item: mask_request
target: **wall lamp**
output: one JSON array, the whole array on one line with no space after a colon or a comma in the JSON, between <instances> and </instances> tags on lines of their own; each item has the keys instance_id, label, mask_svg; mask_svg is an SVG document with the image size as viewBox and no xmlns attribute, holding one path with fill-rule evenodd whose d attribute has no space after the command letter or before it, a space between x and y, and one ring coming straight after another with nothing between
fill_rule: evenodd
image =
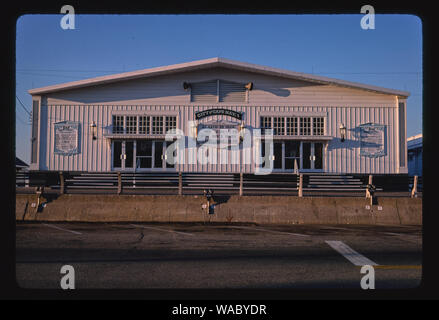
<instances>
[{"instance_id":1,"label":"wall lamp","mask_svg":"<svg viewBox=\"0 0 439 320\"><path fill-rule=\"evenodd\" d=\"M184 90L186 90L190 88L191 88L191 84L187 82L183 82L183 86Z\"/></svg>"},{"instance_id":2,"label":"wall lamp","mask_svg":"<svg viewBox=\"0 0 439 320\"><path fill-rule=\"evenodd\" d=\"M90 128L92 135L92 139L95 140L97 139L97 126L95 122L93 122L90 124Z\"/></svg>"},{"instance_id":3,"label":"wall lamp","mask_svg":"<svg viewBox=\"0 0 439 320\"><path fill-rule=\"evenodd\" d=\"M344 124L342 123L341 122L339 129L340 130L341 142L344 142L345 141L346 133L346 128Z\"/></svg>"},{"instance_id":4,"label":"wall lamp","mask_svg":"<svg viewBox=\"0 0 439 320\"><path fill-rule=\"evenodd\" d=\"M253 89L253 82L250 82L246 84L245 87L246 89L250 91L251 90Z\"/></svg>"}]
</instances>

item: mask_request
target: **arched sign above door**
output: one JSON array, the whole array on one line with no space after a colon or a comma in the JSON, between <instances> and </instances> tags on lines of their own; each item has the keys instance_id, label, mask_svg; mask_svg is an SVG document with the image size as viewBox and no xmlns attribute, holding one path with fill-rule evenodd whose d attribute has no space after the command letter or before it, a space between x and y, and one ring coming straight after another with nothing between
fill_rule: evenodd
<instances>
[{"instance_id":1,"label":"arched sign above door","mask_svg":"<svg viewBox=\"0 0 439 320\"><path fill-rule=\"evenodd\" d=\"M206 117L216 115L226 115L235 118L239 120L242 120L242 115L244 115L240 112L235 111L227 109L210 109L201 111L195 113L195 120L199 120Z\"/></svg>"}]
</instances>

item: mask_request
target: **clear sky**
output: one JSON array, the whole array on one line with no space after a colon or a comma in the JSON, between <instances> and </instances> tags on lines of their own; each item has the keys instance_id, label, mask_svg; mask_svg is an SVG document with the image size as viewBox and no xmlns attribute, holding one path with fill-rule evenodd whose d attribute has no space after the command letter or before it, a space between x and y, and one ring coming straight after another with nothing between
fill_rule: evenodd
<instances>
[{"instance_id":1,"label":"clear sky","mask_svg":"<svg viewBox=\"0 0 439 320\"><path fill-rule=\"evenodd\" d=\"M75 30L63 30L60 26L61 15L24 15L17 20L16 55L16 94L24 106L16 98L16 155L26 162L30 163L30 116L25 110L31 111L31 96L27 93L29 89L98 76L214 57L220 57L295 71L309 73L395 89L409 91L407 119L407 136L422 133L422 22L418 17L410 15L375 15L375 30L363 30L359 24L363 14L354 15L79 15L75 15Z\"/></svg>"}]
</instances>

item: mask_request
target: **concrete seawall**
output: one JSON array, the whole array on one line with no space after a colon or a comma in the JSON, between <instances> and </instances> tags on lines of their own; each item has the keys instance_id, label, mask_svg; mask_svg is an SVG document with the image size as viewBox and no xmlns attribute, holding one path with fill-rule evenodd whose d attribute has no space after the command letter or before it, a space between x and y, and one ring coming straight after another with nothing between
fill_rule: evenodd
<instances>
[{"instance_id":1,"label":"concrete seawall","mask_svg":"<svg viewBox=\"0 0 439 320\"><path fill-rule=\"evenodd\" d=\"M422 225L422 199L414 198L378 198L378 205L374 205L367 209L368 201L363 198L335 197L305 197L301 198L284 196L245 196L215 197L213 202L215 205L213 214L209 214L201 207L205 200L203 196L174 196L118 195L78 195L68 194L57 196L43 196L40 200L41 205L37 211L37 195L16 195L16 221L72 221L95 222L196 222L239 222L285 224L378 224L401 225Z\"/></svg>"}]
</instances>

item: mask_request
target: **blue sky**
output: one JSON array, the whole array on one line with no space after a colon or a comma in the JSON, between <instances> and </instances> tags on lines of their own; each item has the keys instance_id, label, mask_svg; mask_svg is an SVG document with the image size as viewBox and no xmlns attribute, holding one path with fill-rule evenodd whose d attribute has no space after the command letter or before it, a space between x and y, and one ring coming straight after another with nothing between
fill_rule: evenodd
<instances>
[{"instance_id":1,"label":"blue sky","mask_svg":"<svg viewBox=\"0 0 439 320\"><path fill-rule=\"evenodd\" d=\"M375 30L364 30L359 26L363 14L353 15L79 15L75 15L75 30L63 30L60 26L61 15L54 15L24 15L17 20L16 41L16 94L27 110L31 111L31 96L27 93L29 89L103 75L166 65L219 56L235 60L358 82L407 91L412 93L408 100L407 131L408 136L422 132L422 22L418 17L411 15L375 15ZM16 155L29 164L30 158L30 134L29 115L16 100Z\"/></svg>"}]
</instances>

